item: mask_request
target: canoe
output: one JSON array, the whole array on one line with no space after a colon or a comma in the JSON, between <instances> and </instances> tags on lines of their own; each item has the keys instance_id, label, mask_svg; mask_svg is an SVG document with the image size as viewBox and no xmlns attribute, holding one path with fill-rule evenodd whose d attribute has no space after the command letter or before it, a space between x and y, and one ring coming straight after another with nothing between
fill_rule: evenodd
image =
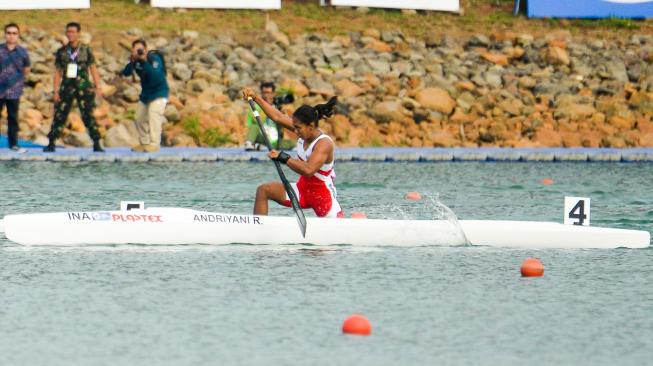
<instances>
[{"instance_id":1,"label":"canoe","mask_svg":"<svg viewBox=\"0 0 653 366\"><path fill-rule=\"evenodd\" d=\"M132 244L151 245L180 245L203 244L217 245L239 243L260 245L275 244L344 245L361 246L454 246L463 245L543 249L548 248L644 248L650 246L650 233L646 231L567 225L549 222L480 220L401 220L379 219L333 219L307 218L307 231L305 239L301 234L294 217L244 215L206 212L183 208L153 208L125 211L66 212L6 215L0 222L0 229L10 241L26 246L71 246Z\"/></svg>"}]
</instances>

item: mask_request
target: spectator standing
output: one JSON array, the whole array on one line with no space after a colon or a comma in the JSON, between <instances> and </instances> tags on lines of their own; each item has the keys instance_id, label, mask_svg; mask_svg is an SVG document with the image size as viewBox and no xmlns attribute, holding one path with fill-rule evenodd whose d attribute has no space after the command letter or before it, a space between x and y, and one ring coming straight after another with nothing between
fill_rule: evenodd
<instances>
[{"instance_id":1,"label":"spectator standing","mask_svg":"<svg viewBox=\"0 0 653 366\"><path fill-rule=\"evenodd\" d=\"M154 50L148 52L147 45L144 40L140 39L132 42L132 50L129 62L124 69L122 74L126 77L136 74L140 77L141 91L136 112L136 126L139 136L140 145L132 147L133 152L156 152L160 150L162 126L166 119L164 114L169 95L169 88L166 78L166 68L163 56L158 52Z\"/></svg>"},{"instance_id":2,"label":"spectator standing","mask_svg":"<svg viewBox=\"0 0 653 366\"><path fill-rule=\"evenodd\" d=\"M44 148L44 152L54 152L56 140L60 135L72 107L73 101L76 100L81 116L89 135L93 141L93 152L105 152L100 144L100 136L93 113L96 104L95 97L102 97L101 82L97 68L95 58L89 45L84 44L80 42L81 24L72 22L66 25L66 36L69 42L57 50L55 54L54 97L54 105L55 111L50 133L48 134L49 142L48 146ZM89 81L92 75L93 82Z\"/></svg>"},{"instance_id":3,"label":"spectator standing","mask_svg":"<svg viewBox=\"0 0 653 366\"><path fill-rule=\"evenodd\" d=\"M8 142L9 148L15 151L22 151L18 145L17 135L19 130L18 121L19 102L22 94L25 80L29 73L31 64L27 50L19 45L20 29L16 23L11 23L4 26L5 38L6 43L0 44L0 114L6 106L8 118Z\"/></svg>"}]
</instances>

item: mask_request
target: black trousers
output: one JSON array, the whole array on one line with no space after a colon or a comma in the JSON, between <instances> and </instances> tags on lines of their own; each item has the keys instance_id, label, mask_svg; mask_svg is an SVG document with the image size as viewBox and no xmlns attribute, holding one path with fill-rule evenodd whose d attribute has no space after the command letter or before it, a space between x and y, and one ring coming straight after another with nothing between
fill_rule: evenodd
<instances>
[{"instance_id":1,"label":"black trousers","mask_svg":"<svg viewBox=\"0 0 653 366\"><path fill-rule=\"evenodd\" d=\"M0 114L6 105L8 117L8 143L10 148L17 145L18 121L19 99L0 99Z\"/></svg>"}]
</instances>

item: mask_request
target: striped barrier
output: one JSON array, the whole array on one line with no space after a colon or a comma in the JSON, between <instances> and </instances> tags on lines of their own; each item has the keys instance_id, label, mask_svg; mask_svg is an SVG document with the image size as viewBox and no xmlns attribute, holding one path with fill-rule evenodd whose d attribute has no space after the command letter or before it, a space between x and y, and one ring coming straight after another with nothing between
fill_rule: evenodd
<instances>
[{"instance_id":1,"label":"striped barrier","mask_svg":"<svg viewBox=\"0 0 653 366\"><path fill-rule=\"evenodd\" d=\"M337 148L335 161L344 162L352 161L369 162L519 162L653 162L653 148L614 149L610 148L512 148ZM259 162L268 160L266 152L262 151L252 152L236 148L163 148L157 153L136 153L127 148L108 148L106 153L94 153L88 148L60 148L54 153L45 153L39 148L27 148L25 152L17 152L6 149L0 149L0 162L15 161L87 162L110 162L133 163L158 162L213 162L217 161L234 162Z\"/></svg>"}]
</instances>

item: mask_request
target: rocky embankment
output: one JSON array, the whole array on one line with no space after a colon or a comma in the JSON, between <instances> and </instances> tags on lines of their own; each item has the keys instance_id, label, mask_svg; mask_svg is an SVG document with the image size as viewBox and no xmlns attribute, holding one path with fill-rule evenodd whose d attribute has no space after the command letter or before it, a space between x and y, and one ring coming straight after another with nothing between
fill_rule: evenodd
<instances>
[{"instance_id":1,"label":"rocky embankment","mask_svg":"<svg viewBox=\"0 0 653 366\"><path fill-rule=\"evenodd\" d=\"M229 36L212 36L186 30L171 38L156 34L144 35L135 28L114 41L94 40L84 33L85 40L93 45L104 83L104 100L99 101L96 115L106 146L128 146L136 143L133 119L139 92L138 82L118 76L127 58L131 41L142 36L165 55L172 97L165 113L169 122L164 128L164 144L174 146L238 146L244 141L246 104L239 99L239 90L246 86L256 86L262 81L275 81L282 90L294 92L296 103L317 103L332 95L340 96L338 114L322 126L343 146L407 146L604 147L653 146L653 35L637 35L609 40L578 38L563 30L540 36L504 31L476 35L463 39L437 35L424 40L405 37L398 31L369 30L331 38L318 34L307 34L291 39L270 23L265 36L255 42L239 43ZM30 80L34 87L27 87L21 103L21 137L45 143L53 112L52 97L53 52L66 40L60 36L32 29L23 34L23 43L29 50L34 64ZM90 143L78 113L72 113L62 143L84 147Z\"/></svg>"}]
</instances>

